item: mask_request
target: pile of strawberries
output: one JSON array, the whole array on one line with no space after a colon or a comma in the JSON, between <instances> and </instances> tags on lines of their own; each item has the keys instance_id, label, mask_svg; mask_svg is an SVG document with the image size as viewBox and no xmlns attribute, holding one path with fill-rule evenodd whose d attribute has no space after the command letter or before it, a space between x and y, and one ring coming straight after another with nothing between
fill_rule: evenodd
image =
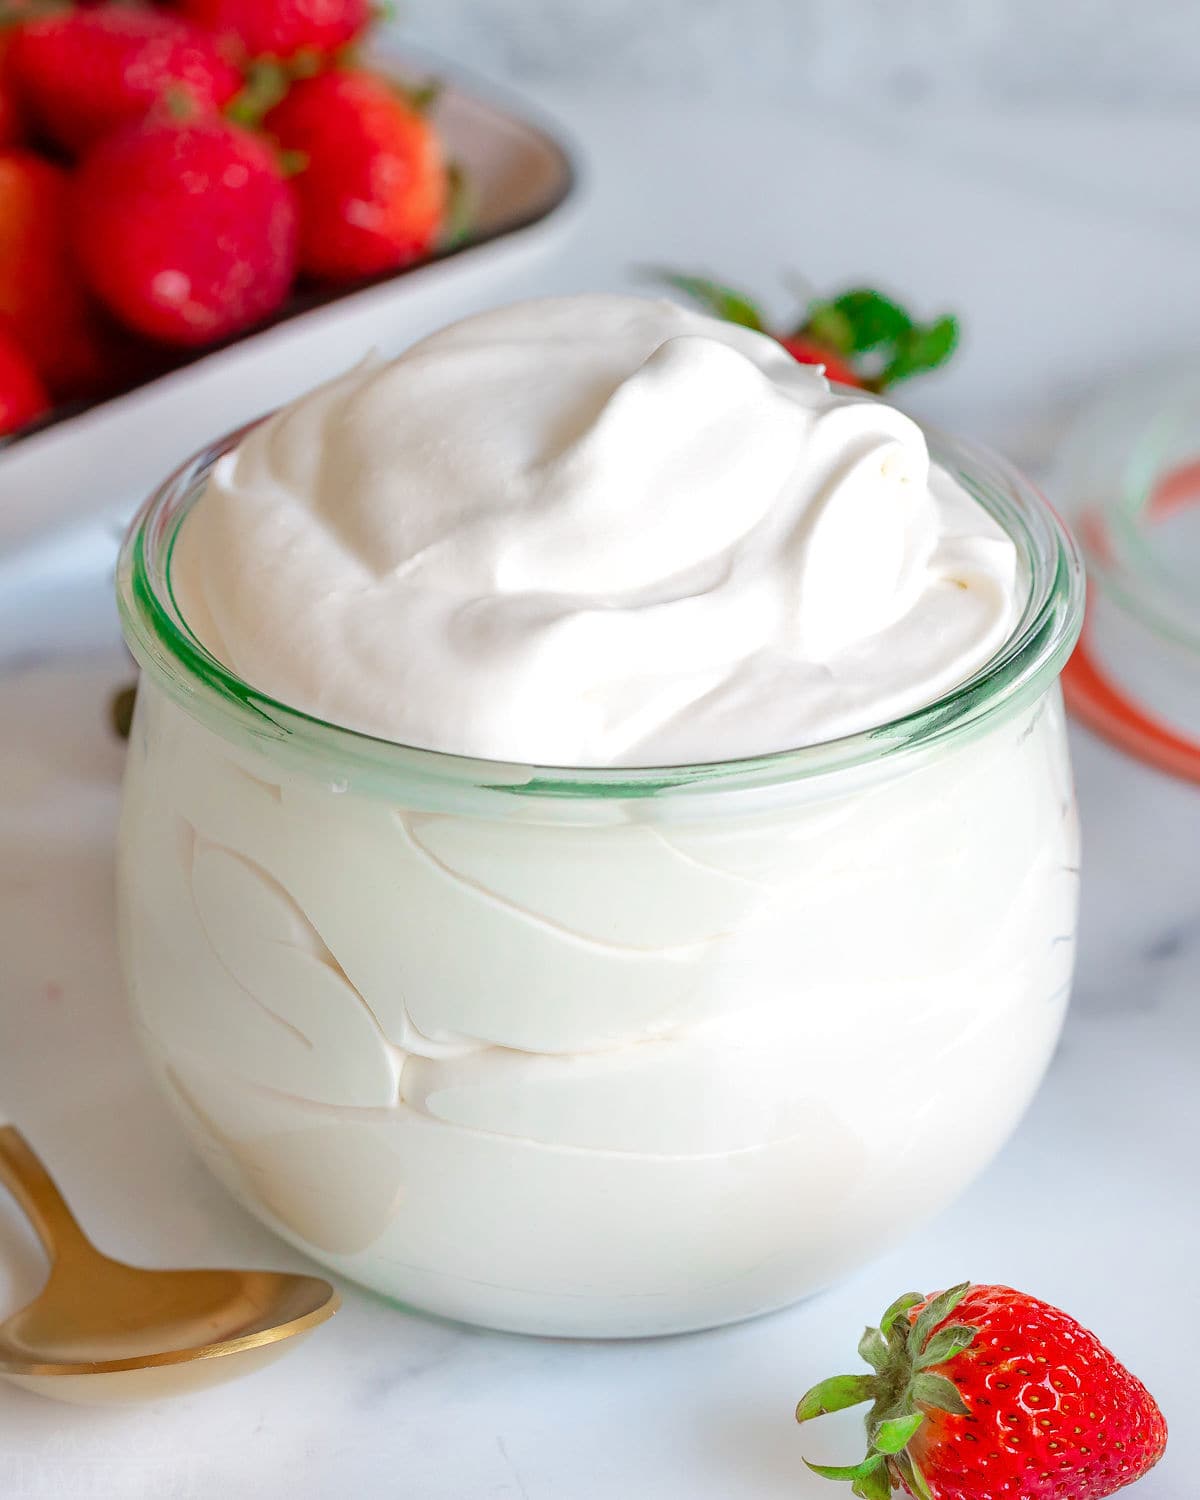
<instances>
[{"instance_id":1,"label":"pile of strawberries","mask_svg":"<svg viewBox=\"0 0 1200 1500\"><path fill-rule=\"evenodd\" d=\"M5 0L0 38L0 434L16 431L57 404L97 398L149 378L191 351L234 336L276 313L299 281L335 286L396 269L432 252L449 213L450 175L423 99L355 63L354 52L371 19L369 0L172 0L170 7L110 0L67 8L52 0Z\"/></svg>"}]
</instances>

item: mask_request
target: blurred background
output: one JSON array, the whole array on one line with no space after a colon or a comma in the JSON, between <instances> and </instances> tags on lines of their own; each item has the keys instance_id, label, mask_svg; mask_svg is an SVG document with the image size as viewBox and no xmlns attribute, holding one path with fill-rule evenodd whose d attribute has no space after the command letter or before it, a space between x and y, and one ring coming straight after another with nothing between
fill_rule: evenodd
<instances>
[{"instance_id":1,"label":"blurred background","mask_svg":"<svg viewBox=\"0 0 1200 1500\"><path fill-rule=\"evenodd\" d=\"M741 96L794 102L801 97L853 111L884 105L905 109L924 104L1054 105L1145 110L1195 110L1200 94L1195 64L1196 6L1189 0L1158 0L1134 9L1119 0L1057 0L856 0L739 0L581 0L408 0L399 13L409 37L482 70L523 83L646 84L670 90L711 90L714 102Z\"/></svg>"},{"instance_id":2,"label":"blurred background","mask_svg":"<svg viewBox=\"0 0 1200 1500\"><path fill-rule=\"evenodd\" d=\"M395 22L396 35L532 97L561 119L583 147L596 207L570 258L548 271L554 285L614 284L619 269L647 259L719 273L757 291L781 319L795 309L798 280L825 290L859 280L897 291L928 314L947 306L963 314L964 343L951 368L915 385L904 397L920 412L987 438L1035 469L1051 461L1064 422L1086 394L1122 372L1184 355L1200 341L1200 272L1193 254L1200 228L1200 196L1189 189L1189 165L1200 148L1200 18L1192 0L1163 0L1136 10L1115 0L1046 5L1038 0L863 0L621 0L565 5L552 0L407 0Z\"/></svg>"},{"instance_id":3,"label":"blurred background","mask_svg":"<svg viewBox=\"0 0 1200 1500\"><path fill-rule=\"evenodd\" d=\"M330 0L324 12L348 23L314 64L311 38L251 35L246 17L272 13L271 0L175 0L125 11L160 27L187 18L238 63L225 109L293 160L291 184L303 197L301 257L259 305L218 320L204 337L154 324L151 269L134 200L116 201L137 170L119 161L85 216L68 207L66 229L106 326L114 322L132 357L100 349L101 390L47 376L51 403L0 457L0 486L23 500L0 508L0 572L32 577L24 553L50 532L98 515L95 556L110 556L117 526L159 478L203 442L349 366L370 346L391 354L444 322L517 297L592 290L663 290L662 269L709 276L755 299L770 331L795 332L811 300L866 286L899 299L919 322L956 314L962 339L952 360L896 392L914 414L1001 449L1071 511L1098 477L1077 454L1063 475L1070 431L1098 397L1133 378L1154 395L1118 442L1090 445L1139 536L1131 566L1153 565L1137 586L1156 595L1171 576L1177 596L1162 634L1200 640L1193 585L1200 562L1200 506L1177 503L1143 529L1144 496L1126 494L1118 471L1151 423L1174 425L1143 464L1167 474L1200 452L1200 196L1191 185L1200 148L1200 10L1192 0L1161 0L1135 9L1114 0L735 0L400 0L384 21L367 0ZM351 116L295 102L326 87L311 69L382 69L374 85L388 91L399 70L446 86L421 125L465 172L467 254L423 265L449 243L450 212L361 261L326 265L322 254L368 188L370 143L345 137ZM43 33L56 27L121 25L105 3L74 7L73 19L9 28L7 82L19 105L16 140L3 155L39 153L69 206L112 135L77 149L70 56ZM30 287L30 346L63 298L43 283L44 244L2 253L16 198L0 184L0 315ZM1181 668L1166 659L1164 686L1148 688L1154 709L1200 734L1199 646ZM323 119L325 168L295 167L311 153L259 88L262 60L282 66L283 109ZM202 207L181 200L152 216L176 227L167 272L209 237ZM123 244L136 286L114 285L112 243ZM1141 679L1158 644L1137 642L1127 673ZM37 639L42 613L23 600L16 629ZM42 31L42 60L17 33ZM108 410L79 408L111 392ZM407 168L390 179L402 201Z\"/></svg>"}]
</instances>

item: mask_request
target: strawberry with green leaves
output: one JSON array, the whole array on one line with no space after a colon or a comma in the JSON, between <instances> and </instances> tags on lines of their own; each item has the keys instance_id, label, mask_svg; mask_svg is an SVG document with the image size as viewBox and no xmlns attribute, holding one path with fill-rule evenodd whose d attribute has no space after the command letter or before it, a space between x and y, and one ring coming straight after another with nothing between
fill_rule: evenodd
<instances>
[{"instance_id":1,"label":"strawberry with green leaves","mask_svg":"<svg viewBox=\"0 0 1200 1500\"><path fill-rule=\"evenodd\" d=\"M197 112L215 113L235 97L243 81L214 38L198 26L163 11L111 0L90 7L55 9L21 28L13 37L8 67L29 117L44 135L70 154L79 155L123 125L140 119L168 95L191 106Z\"/></svg>"},{"instance_id":2,"label":"strawberry with green leaves","mask_svg":"<svg viewBox=\"0 0 1200 1500\"><path fill-rule=\"evenodd\" d=\"M810 1389L797 1406L797 1421L871 1401L866 1421L869 1452L861 1462L847 1468L808 1464L823 1477L847 1481L860 1500L887 1500L897 1488L918 1500L1101 1500L1145 1475L1161 1458L1168 1438L1164 1418L1149 1391L1088 1330L1054 1306L1004 1286L963 1284L930 1298L910 1293L889 1306L878 1327L866 1329L858 1349L874 1373L835 1376Z\"/></svg>"},{"instance_id":3,"label":"strawberry with green leaves","mask_svg":"<svg viewBox=\"0 0 1200 1500\"><path fill-rule=\"evenodd\" d=\"M853 288L829 300L812 300L801 322L790 332L772 334L800 363L822 365L830 381L878 392L946 363L958 343L958 322L948 314L925 323L918 322L898 303L873 289ZM660 279L692 299L714 316L763 332L770 332L760 307L745 295L704 277L665 272Z\"/></svg>"}]
</instances>

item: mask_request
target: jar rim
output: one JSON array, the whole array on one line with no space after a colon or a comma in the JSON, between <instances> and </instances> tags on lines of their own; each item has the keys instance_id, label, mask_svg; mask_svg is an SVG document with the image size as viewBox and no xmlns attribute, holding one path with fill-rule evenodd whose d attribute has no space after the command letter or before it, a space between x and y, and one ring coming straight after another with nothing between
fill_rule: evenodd
<instances>
[{"instance_id":1,"label":"jar rim","mask_svg":"<svg viewBox=\"0 0 1200 1500\"><path fill-rule=\"evenodd\" d=\"M170 566L179 531L213 464L237 444L257 421L237 429L189 458L144 502L127 529L117 568L117 596L124 636L138 663L179 706L223 737L275 741L334 783L347 773L436 782L544 797L629 798L766 786L816 777L882 760L908 757L916 750L971 734L1033 700L1059 674L1078 637L1083 617L1084 584L1081 558L1071 533L1041 492L999 456L922 424L932 457L986 509L1017 545L1030 586L1022 613L1003 645L975 673L927 705L876 726L815 744L746 757L687 765L572 767L483 759L408 746L323 720L274 698L249 684L217 659L190 629L173 595Z\"/></svg>"}]
</instances>

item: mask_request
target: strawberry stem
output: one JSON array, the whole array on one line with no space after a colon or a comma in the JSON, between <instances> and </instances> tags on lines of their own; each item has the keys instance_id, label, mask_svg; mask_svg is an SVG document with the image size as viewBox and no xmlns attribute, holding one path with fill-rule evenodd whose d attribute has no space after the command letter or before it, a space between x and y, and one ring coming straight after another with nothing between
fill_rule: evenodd
<instances>
[{"instance_id":1,"label":"strawberry stem","mask_svg":"<svg viewBox=\"0 0 1200 1500\"><path fill-rule=\"evenodd\" d=\"M310 46L299 49L287 62L287 74L290 81L297 81L317 76L325 67L325 58L320 49Z\"/></svg>"},{"instance_id":2,"label":"strawberry stem","mask_svg":"<svg viewBox=\"0 0 1200 1500\"><path fill-rule=\"evenodd\" d=\"M650 278L685 294L713 316L762 332L767 332L763 315L758 306L743 294L708 278L651 268L647 273Z\"/></svg>"},{"instance_id":3,"label":"strawberry stem","mask_svg":"<svg viewBox=\"0 0 1200 1500\"><path fill-rule=\"evenodd\" d=\"M468 174L460 162L452 160L446 165L447 190L446 211L440 242L440 249L450 249L464 242L469 236L475 213L475 197Z\"/></svg>"},{"instance_id":4,"label":"strawberry stem","mask_svg":"<svg viewBox=\"0 0 1200 1500\"><path fill-rule=\"evenodd\" d=\"M869 1474L852 1482L852 1494L863 1500L889 1500L892 1493L892 1480L889 1468L886 1464L874 1470Z\"/></svg>"},{"instance_id":5,"label":"strawberry stem","mask_svg":"<svg viewBox=\"0 0 1200 1500\"><path fill-rule=\"evenodd\" d=\"M303 172L309 164L310 158L308 153L298 149L278 150L277 155L280 169L285 177L294 177Z\"/></svg>"},{"instance_id":6,"label":"strawberry stem","mask_svg":"<svg viewBox=\"0 0 1200 1500\"><path fill-rule=\"evenodd\" d=\"M928 323L917 323L902 305L873 288L853 287L830 299L810 300L803 321L781 340L786 344L789 338L836 357L844 369L849 368L862 388L881 393L897 382L927 372L946 362L957 347L959 328L956 318L946 314ZM761 308L743 293L706 277L655 269L652 278L684 294L710 314L759 331L768 332Z\"/></svg>"},{"instance_id":7,"label":"strawberry stem","mask_svg":"<svg viewBox=\"0 0 1200 1500\"><path fill-rule=\"evenodd\" d=\"M898 1317L912 1307L920 1304L925 1300L920 1293L905 1293L893 1302L880 1319L879 1330L885 1339L890 1335L892 1328Z\"/></svg>"},{"instance_id":8,"label":"strawberry stem","mask_svg":"<svg viewBox=\"0 0 1200 1500\"><path fill-rule=\"evenodd\" d=\"M869 1456L857 1465L845 1466L820 1465L805 1459L806 1466L815 1474L833 1480L856 1480L877 1471L885 1463L885 1457L881 1452Z\"/></svg>"},{"instance_id":9,"label":"strawberry stem","mask_svg":"<svg viewBox=\"0 0 1200 1500\"><path fill-rule=\"evenodd\" d=\"M279 62L268 59L260 59L250 65L242 88L225 108L225 116L234 123L250 129L258 128L267 113L285 98L291 83L291 73Z\"/></svg>"},{"instance_id":10,"label":"strawberry stem","mask_svg":"<svg viewBox=\"0 0 1200 1500\"><path fill-rule=\"evenodd\" d=\"M963 1283L940 1294L930 1301L910 1327L907 1339L907 1349L910 1356L916 1357L924 1348L933 1330L949 1316L961 1302L969 1289L970 1283ZM972 1338L975 1330L970 1330Z\"/></svg>"},{"instance_id":11,"label":"strawberry stem","mask_svg":"<svg viewBox=\"0 0 1200 1500\"><path fill-rule=\"evenodd\" d=\"M419 83L408 85L395 85L396 91L405 103L419 114L426 114L431 111L444 91L446 83L441 78L430 76Z\"/></svg>"},{"instance_id":12,"label":"strawberry stem","mask_svg":"<svg viewBox=\"0 0 1200 1500\"><path fill-rule=\"evenodd\" d=\"M935 1500L921 1471L908 1454L904 1453L892 1460L892 1466L915 1500Z\"/></svg>"},{"instance_id":13,"label":"strawberry stem","mask_svg":"<svg viewBox=\"0 0 1200 1500\"><path fill-rule=\"evenodd\" d=\"M931 323L912 326L905 335L896 341L891 354L879 377L880 389L935 368L945 363L956 349L959 338L959 324L951 315L944 315Z\"/></svg>"},{"instance_id":14,"label":"strawberry stem","mask_svg":"<svg viewBox=\"0 0 1200 1500\"><path fill-rule=\"evenodd\" d=\"M905 1294L886 1310L877 1327L865 1329L858 1350L875 1374L835 1376L814 1386L798 1403L796 1414L798 1423L869 1400L874 1403L866 1416L868 1451L861 1463L851 1466L822 1466L806 1462L812 1471L830 1479L850 1480L853 1494L867 1500L887 1500L893 1481L905 1483L916 1500L933 1500L907 1448L926 1419L927 1407L964 1415L970 1411L953 1382L930 1369L967 1349L979 1333L976 1328L946 1323L970 1289L970 1283L963 1283L928 1300L914 1293ZM918 1316L909 1318L910 1310L924 1303Z\"/></svg>"},{"instance_id":15,"label":"strawberry stem","mask_svg":"<svg viewBox=\"0 0 1200 1500\"><path fill-rule=\"evenodd\" d=\"M63 13L73 8L72 0L0 0L0 33L9 28L16 28L24 24Z\"/></svg>"},{"instance_id":16,"label":"strawberry stem","mask_svg":"<svg viewBox=\"0 0 1200 1500\"><path fill-rule=\"evenodd\" d=\"M801 1422L875 1399L878 1393L878 1384L874 1377L859 1375L845 1375L828 1378L808 1392L797 1406L796 1421Z\"/></svg>"}]
</instances>

